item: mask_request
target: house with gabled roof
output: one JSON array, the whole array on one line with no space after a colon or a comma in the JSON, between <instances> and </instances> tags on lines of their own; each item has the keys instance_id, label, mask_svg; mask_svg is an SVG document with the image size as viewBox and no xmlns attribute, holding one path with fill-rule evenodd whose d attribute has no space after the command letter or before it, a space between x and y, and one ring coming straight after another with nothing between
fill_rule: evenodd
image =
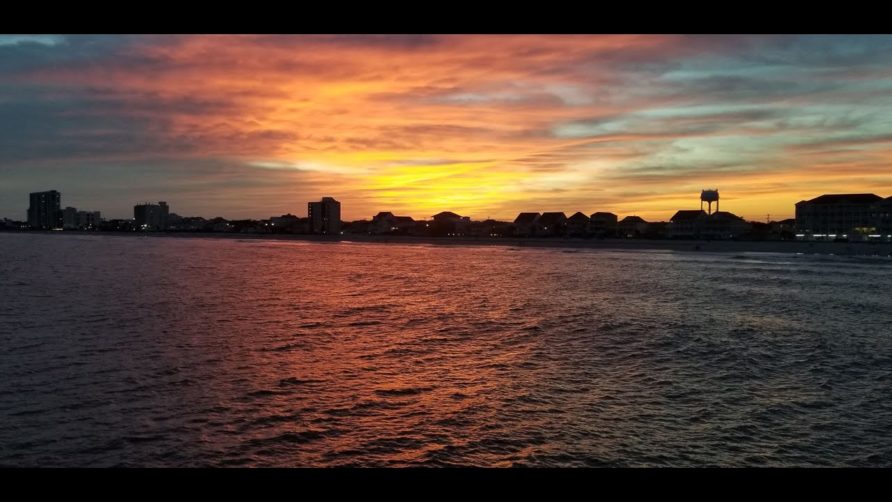
<instances>
[{"instance_id":1,"label":"house with gabled roof","mask_svg":"<svg viewBox=\"0 0 892 502\"><path fill-rule=\"evenodd\" d=\"M564 235L567 219L563 212L544 212L533 222L534 232L536 236L557 236Z\"/></svg>"},{"instance_id":2,"label":"house with gabled roof","mask_svg":"<svg viewBox=\"0 0 892 502\"><path fill-rule=\"evenodd\" d=\"M605 237L616 235L618 219L616 214L608 212L595 212L590 217L589 229L592 234L598 237Z\"/></svg>"},{"instance_id":3,"label":"house with gabled roof","mask_svg":"<svg viewBox=\"0 0 892 502\"><path fill-rule=\"evenodd\" d=\"M581 212L576 212L566 220L566 235L573 237L584 237L589 235L590 218Z\"/></svg>"},{"instance_id":4,"label":"house with gabled roof","mask_svg":"<svg viewBox=\"0 0 892 502\"><path fill-rule=\"evenodd\" d=\"M704 210L679 210L670 219L667 231L670 238L699 238L704 221L709 217Z\"/></svg>"},{"instance_id":5,"label":"house with gabled roof","mask_svg":"<svg viewBox=\"0 0 892 502\"><path fill-rule=\"evenodd\" d=\"M632 238L636 237L640 237L646 233L648 229L648 222L636 215L632 215L624 218L618 222L617 227L620 237Z\"/></svg>"},{"instance_id":6,"label":"house with gabled roof","mask_svg":"<svg viewBox=\"0 0 892 502\"><path fill-rule=\"evenodd\" d=\"M529 237L533 235L534 223L541 214L537 212L520 212L513 222L514 232L514 236L525 237Z\"/></svg>"}]
</instances>

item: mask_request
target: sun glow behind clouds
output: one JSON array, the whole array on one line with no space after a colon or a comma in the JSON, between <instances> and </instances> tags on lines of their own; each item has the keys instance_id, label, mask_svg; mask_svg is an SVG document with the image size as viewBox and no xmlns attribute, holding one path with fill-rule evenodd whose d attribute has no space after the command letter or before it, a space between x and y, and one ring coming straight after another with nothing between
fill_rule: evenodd
<instances>
[{"instance_id":1,"label":"sun glow behind clouds","mask_svg":"<svg viewBox=\"0 0 892 502\"><path fill-rule=\"evenodd\" d=\"M719 186L724 208L754 219L791 216L795 201L826 192L892 192L892 178L888 174L892 135L892 37L485 36L162 36L110 37L0 36L0 149L9 183L0 189L0 211L14 215L22 209L13 203L23 186L42 190L47 182L66 193L93 197L126 210L134 200L188 198L208 201L201 214L250 211L239 216L267 217L275 211L300 211L310 199L331 194L344 202L344 218L366 218L383 209L422 218L445 209L476 217L513 218L518 211L609 211L665 220L678 208L697 207L700 188ZM82 180L89 170L102 168L106 184L125 188L106 193ZM142 182L147 164L155 165L159 176L150 185Z\"/></svg>"}]
</instances>

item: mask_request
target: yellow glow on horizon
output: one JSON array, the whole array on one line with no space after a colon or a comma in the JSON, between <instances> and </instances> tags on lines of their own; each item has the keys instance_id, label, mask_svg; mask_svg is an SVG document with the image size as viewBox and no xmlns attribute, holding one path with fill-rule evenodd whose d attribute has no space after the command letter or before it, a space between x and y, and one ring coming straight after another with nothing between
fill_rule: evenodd
<instances>
[{"instance_id":1,"label":"yellow glow on horizon","mask_svg":"<svg viewBox=\"0 0 892 502\"><path fill-rule=\"evenodd\" d=\"M149 124L177 159L224 159L256 171L247 173L260 197L277 190L294 198L293 207L304 207L309 192L343 199L345 219L361 219L386 210L422 218L446 209L476 218L512 219L521 211L610 212L664 222L678 209L698 208L701 188L718 187L722 209L753 219L792 217L795 202L829 192L869 192L892 196L892 149L882 122L870 123L862 137L851 137L849 121L871 113L834 110L829 100L765 101L760 98L716 97L695 91L711 73L678 71L660 65L711 51L707 44L675 36L618 36L446 36L435 42L381 43L387 40L348 40L336 37L201 36L172 38L170 43L134 48L156 63L150 77L128 65L44 68L37 75L51 85L109 89L123 101L145 99L160 106L127 109L128 118ZM242 179L224 172L218 199L248 196L236 186ZM270 188L263 177L294 184ZM738 71L717 65L716 72Z\"/></svg>"}]
</instances>

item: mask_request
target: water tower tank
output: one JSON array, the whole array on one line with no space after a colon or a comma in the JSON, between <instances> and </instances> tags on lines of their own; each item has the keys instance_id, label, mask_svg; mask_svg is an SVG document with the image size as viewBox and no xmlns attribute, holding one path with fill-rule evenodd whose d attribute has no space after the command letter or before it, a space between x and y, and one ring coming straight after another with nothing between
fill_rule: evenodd
<instances>
[{"instance_id":1,"label":"water tower tank","mask_svg":"<svg viewBox=\"0 0 892 502\"><path fill-rule=\"evenodd\" d=\"M714 201L716 204L716 210L719 211L719 194L718 189L704 189L701 193L701 211L702 209L703 202L708 202L709 214L711 214L711 205Z\"/></svg>"}]
</instances>

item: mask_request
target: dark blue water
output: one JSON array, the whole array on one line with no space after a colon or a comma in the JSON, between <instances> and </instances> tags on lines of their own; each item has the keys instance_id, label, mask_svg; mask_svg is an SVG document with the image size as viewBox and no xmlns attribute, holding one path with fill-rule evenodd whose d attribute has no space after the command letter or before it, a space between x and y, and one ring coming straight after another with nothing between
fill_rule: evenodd
<instances>
[{"instance_id":1,"label":"dark blue water","mask_svg":"<svg viewBox=\"0 0 892 502\"><path fill-rule=\"evenodd\" d=\"M888 258L548 249L94 236L0 234L0 466L408 466L412 465L537 466L892 466L892 262Z\"/></svg>"}]
</instances>

